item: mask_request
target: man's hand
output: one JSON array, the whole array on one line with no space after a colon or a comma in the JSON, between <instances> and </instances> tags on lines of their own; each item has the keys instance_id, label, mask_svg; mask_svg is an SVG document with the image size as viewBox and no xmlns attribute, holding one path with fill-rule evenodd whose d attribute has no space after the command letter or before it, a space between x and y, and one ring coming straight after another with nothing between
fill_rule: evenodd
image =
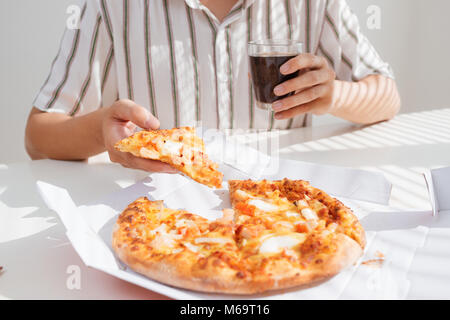
<instances>
[{"instance_id":1,"label":"man's hand","mask_svg":"<svg viewBox=\"0 0 450 320\"><path fill-rule=\"evenodd\" d=\"M298 115L310 112L316 114L324 114L329 112L333 105L334 81L336 77L334 70L328 64L325 58L309 54L301 54L291 59L281 66L280 72L285 75L291 74L300 71L299 76L283 83L274 88L275 95L282 96L291 93L295 94L273 103L272 107L275 113L275 118L280 120L292 118Z\"/></svg>"},{"instance_id":2,"label":"man's hand","mask_svg":"<svg viewBox=\"0 0 450 320\"><path fill-rule=\"evenodd\" d=\"M119 100L107 109L104 116L102 124L103 142L106 149L112 162L118 163L125 167L147 171L173 173L177 171L169 165L159 161L138 158L128 153L121 152L114 149L114 145L119 141L130 136L136 132L137 127L144 129L158 129L160 125L159 120L152 115L149 111L129 100Z\"/></svg>"}]
</instances>

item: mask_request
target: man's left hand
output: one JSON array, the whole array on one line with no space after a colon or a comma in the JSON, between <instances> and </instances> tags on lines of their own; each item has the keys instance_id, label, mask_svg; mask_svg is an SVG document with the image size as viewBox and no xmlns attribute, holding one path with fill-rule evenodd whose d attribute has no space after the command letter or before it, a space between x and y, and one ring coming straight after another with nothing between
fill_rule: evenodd
<instances>
[{"instance_id":1,"label":"man's left hand","mask_svg":"<svg viewBox=\"0 0 450 320\"><path fill-rule=\"evenodd\" d=\"M310 112L316 114L324 114L329 112L333 105L334 82L336 75L334 71L328 64L325 58L309 54L301 54L291 59L281 66L280 72L285 75L291 74L299 71L299 76L293 79L286 81L273 89L276 96L283 96L290 93L295 93L290 96L281 100L276 101L272 106L275 113L275 119L279 120L292 118L298 115Z\"/></svg>"}]
</instances>

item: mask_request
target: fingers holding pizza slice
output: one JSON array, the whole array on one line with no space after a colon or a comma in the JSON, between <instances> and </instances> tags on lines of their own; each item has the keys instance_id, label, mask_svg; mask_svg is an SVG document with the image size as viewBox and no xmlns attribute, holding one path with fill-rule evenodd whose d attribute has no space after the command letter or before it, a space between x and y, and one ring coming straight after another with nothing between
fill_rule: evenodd
<instances>
[{"instance_id":1,"label":"fingers holding pizza slice","mask_svg":"<svg viewBox=\"0 0 450 320\"><path fill-rule=\"evenodd\" d=\"M139 131L130 137L120 141L115 145L115 149L124 152L130 153L137 157L142 158L161 161L169 164L173 167L200 183L210 187L221 188L222 184L223 174L218 171L218 164L213 162L206 154L203 140L196 135L195 128L187 127L164 130Z\"/></svg>"},{"instance_id":2,"label":"fingers holding pizza slice","mask_svg":"<svg viewBox=\"0 0 450 320\"><path fill-rule=\"evenodd\" d=\"M161 201L151 201L145 198L140 198L130 205L119 217L113 235L113 247L120 259L136 271L158 281L174 286L198 291L240 294L251 294L309 284L334 275L357 261L362 254L365 244L364 230L349 208L323 192L312 187L306 181L293 181L285 179L281 181L229 181L229 189L233 209L225 209L223 217L215 221L210 221L199 216L185 211L165 208Z\"/></svg>"}]
</instances>

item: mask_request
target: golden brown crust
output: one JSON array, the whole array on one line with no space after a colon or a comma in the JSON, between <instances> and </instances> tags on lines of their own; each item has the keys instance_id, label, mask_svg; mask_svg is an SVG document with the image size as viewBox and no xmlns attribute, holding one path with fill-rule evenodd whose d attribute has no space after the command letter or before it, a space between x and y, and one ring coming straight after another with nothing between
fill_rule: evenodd
<instances>
[{"instance_id":1,"label":"golden brown crust","mask_svg":"<svg viewBox=\"0 0 450 320\"><path fill-rule=\"evenodd\" d=\"M122 152L128 152L137 157L161 161L169 164L173 167L200 183L212 187L221 188L223 176L218 170L218 165L210 160L204 151L204 144L202 139L196 136L194 128L188 127L183 127L166 130L162 130L140 131L131 136L116 143L115 149Z\"/></svg>"},{"instance_id":2,"label":"golden brown crust","mask_svg":"<svg viewBox=\"0 0 450 320\"><path fill-rule=\"evenodd\" d=\"M310 284L333 276L357 261L362 254L365 242L364 232L350 210L336 200L303 181L229 181L229 190L235 213L231 210L226 211L223 218L212 222L191 213L164 208L162 202L140 198L130 205L119 217L113 235L113 247L119 258L134 270L150 278L169 285L198 291L237 294L252 294ZM248 211L257 196L278 205L281 212L266 212L253 207L253 211ZM302 206L293 202L300 201L317 212L316 221L307 220L302 215ZM309 229L297 228L308 223Z\"/></svg>"},{"instance_id":3,"label":"golden brown crust","mask_svg":"<svg viewBox=\"0 0 450 320\"><path fill-rule=\"evenodd\" d=\"M328 261L323 262L323 267L300 270L290 268L283 270L282 276L276 277L256 277L253 279L240 279L236 276L234 271L228 268L206 268L204 273L196 275L191 272L192 265L189 260L182 257L176 257L167 261L162 261L156 262L149 260L141 260L131 255L129 251L115 247L114 248L119 258L133 270L159 282L176 287L197 291L216 293L221 293L243 295L254 294L283 289L287 289L304 285L308 285L334 276L344 269L350 266L361 257L363 251L357 243L344 235L340 235L337 245L340 249L334 255L328 256Z\"/></svg>"}]
</instances>

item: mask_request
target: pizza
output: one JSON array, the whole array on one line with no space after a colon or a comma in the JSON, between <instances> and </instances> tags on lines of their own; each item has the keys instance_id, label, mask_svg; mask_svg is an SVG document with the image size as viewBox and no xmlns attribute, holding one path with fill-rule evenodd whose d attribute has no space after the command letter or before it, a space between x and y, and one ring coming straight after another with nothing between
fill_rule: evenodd
<instances>
[{"instance_id":1,"label":"pizza","mask_svg":"<svg viewBox=\"0 0 450 320\"><path fill-rule=\"evenodd\" d=\"M161 161L169 164L173 167L200 183L212 187L220 188L222 184L223 174L217 170L219 165L210 160L206 154L203 140L195 135L195 128L189 127L183 127L166 130L162 130L140 131L131 136L116 143L115 148L117 150L130 153L137 157Z\"/></svg>"},{"instance_id":2,"label":"pizza","mask_svg":"<svg viewBox=\"0 0 450 320\"><path fill-rule=\"evenodd\" d=\"M150 278L172 286L199 291L233 294L252 294L310 284L333 276L357 261L362 254L365 246L365 233L359 222L350 209L324 192L311 186L308 182L285 179L281 181L229 181L229 191L233 209L224 209L222 218L212 221L190 212L166 208L162 201L151 201L146 198L140 198L128 206L119 217L114 229L112 245L118 257L132 269Z\"/></svg>"}]
</instances>

